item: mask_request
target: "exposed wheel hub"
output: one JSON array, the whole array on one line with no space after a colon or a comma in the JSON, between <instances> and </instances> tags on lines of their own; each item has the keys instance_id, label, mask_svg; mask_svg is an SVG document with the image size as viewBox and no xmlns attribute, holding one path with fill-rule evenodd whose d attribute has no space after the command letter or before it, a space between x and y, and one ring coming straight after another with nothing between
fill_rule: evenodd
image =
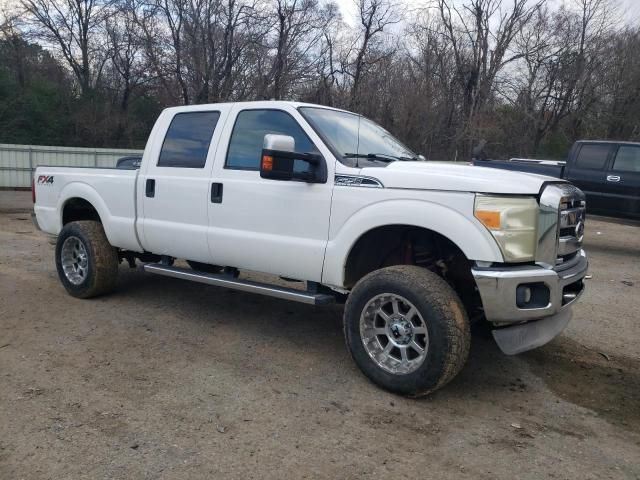
<instances>
[{"instance_id":1,"label":"exposed wheel hub","mask_svg":"<svg viewBox=\"0 0 640 480\"><path fill-rule=\"evenodd\" d=\"M365 306L360 317L360 333L365 349L374 362L385 371L395 374L405 374L413 372L421 366L426 359L428 348L428 332L426 323L417 308L405 298L396 294L387 293L374 296Z\"/></svg>"},{"instance_id":2,"label":"exposed wheel hub","mask_svg":"<svg viewBox=\"0 0 640 480\"><path fill-rule=\"evenodd\" d=\"M390 322L389 331L390 331L392 340L397 344L402 345L406 345L410 343L413 337L413 327L407 319L403 317L399 317L394 319Z\"/></svg>"}]
</instances>

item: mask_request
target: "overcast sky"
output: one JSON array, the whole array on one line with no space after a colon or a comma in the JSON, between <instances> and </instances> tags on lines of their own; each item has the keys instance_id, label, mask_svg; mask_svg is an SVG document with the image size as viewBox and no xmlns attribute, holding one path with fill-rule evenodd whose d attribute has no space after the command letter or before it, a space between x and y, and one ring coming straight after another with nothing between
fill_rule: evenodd
<instances>
[{"instance_id":1,"label":"overcast sky","mask_svg":"<svg viewBox=\"0 0 640 480\"><path fill-rule=\"evenodd\" d=\"M609 0L613 3L617 3L623 18L628 24L637 24L640 20L640 0ZM356 12L355 0L337 0L344 17L346 22L352 24ZM430 4L429 0L395 0L410 9L415 8L422 8ZM548 0L550 6L560 5L564 3L570 5L573 0ZM455 3L462 4L464 0L454 0ZM509 4L509 0L504 1L505 6Z\"/></svg>"}]
</instances>

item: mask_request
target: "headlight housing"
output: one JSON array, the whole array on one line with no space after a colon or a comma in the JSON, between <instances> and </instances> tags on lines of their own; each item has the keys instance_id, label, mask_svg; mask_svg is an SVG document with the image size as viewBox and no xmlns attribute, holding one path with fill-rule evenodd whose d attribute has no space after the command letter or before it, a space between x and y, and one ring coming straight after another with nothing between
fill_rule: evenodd
<instances>
[{"instance_id":1,"label":"headlight housing","mask_svg":"<svg viewBox=\"0 0 640 480\"><path fill-rule=\"evenodd\" d=\"M499 246L506 262L519 262L534 261L536 252L538 214L539 208L536 199L531 197L496 196L482 195L476 195L475 202L474 215L492 234Z\"/></svg>"}]
</instances>

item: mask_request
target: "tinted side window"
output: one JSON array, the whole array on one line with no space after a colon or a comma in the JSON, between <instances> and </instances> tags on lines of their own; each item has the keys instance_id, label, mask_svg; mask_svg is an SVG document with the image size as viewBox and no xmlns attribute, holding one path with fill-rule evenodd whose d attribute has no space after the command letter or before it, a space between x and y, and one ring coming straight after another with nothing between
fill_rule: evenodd
<instances>
[{"instance_id":1,"label":"tinted side window","mask_svg":"<svg viewBox=\"0 0 640 480\"><path fill-rule=\"evenodd\" d=\"M612 147L608 145L586 144L581 146L577 160L577 167L587 169L594 169L599 170L603 169L607 161L608 155Z\"/></svg>"},{"instance_id":2,"label":"tinted side window","mask_svg":"<svg viewBox=\"0 0 640 480\"><path fill-rule=\"evenodd\" d=\"M640 147L630 146L620 146L615 159L613 167L613 170L631 172L640 172Z\"/></svg>"},{"instance_id":3,"label":"tinted side window","mask_svg":"<svg viewBox=\"0 0 640 480\"><path fill-rule=\"evenodd\" d=\"M292 136L295 141L295 151L299 153L306 153L317 152L317 150L295 119L285 112L276 110L246 110L240 112L237 117L230 140L225 167L233 169L258 170L260 162L265 134L279 134ZM302 171L308 169L309 164L301 161L295 161L293 170Z\"/></svg>"},{"instance_id":4,"label":"tinted side window","mask_svg":"<svg viewBox=\"0 0 640 480\"><path fill-rule=\"evenodd\" d=\"M175 115L167 131L159 157L158 166L163 167L204 168L210 143L218 120L220 116L220 112L189 112L187 113L179 113Z\"/></svg>"}]
</instances>

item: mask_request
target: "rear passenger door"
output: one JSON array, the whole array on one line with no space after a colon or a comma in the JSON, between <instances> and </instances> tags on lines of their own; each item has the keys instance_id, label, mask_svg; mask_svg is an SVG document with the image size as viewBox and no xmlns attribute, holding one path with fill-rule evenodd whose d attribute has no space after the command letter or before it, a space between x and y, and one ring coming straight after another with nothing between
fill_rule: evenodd
<instances>
[{"instance_id":1,"label":"rear passenger door","mask_svg":"<svg viewBox=\"0 0 640 480\"><path fill-rule=\"evenodd\" d=\"M604 188L605 192L605 207L608 213L604 214L623 218L640 219L640 145L629 145L621 144L618 147L612 162L611 167L606 176Z\"/></svg>"},{"instance_id":2,"label":"rear passenger door","mask_svg":"<svg viewBox=\"0 0 640 480\"><path fill-rule=\"evenodd\" d=\"M577 151L567 173L567 179L583 191L587 197L587 213L603 214L607 209L606 205L607 201L605 193L605 184L608 164L615 150L615 144L607 143L582 143L577 146Z\"/></svg>"},{"instance_id":3,"label":"rear passenger door","mask_svg":"<svg viewBox=\"0 0 640 480\"><path fill-rule=\"evenodd\" d=\"M207 234L208 224L208 208L211 184L210 177L216 149L228 107L203 106L189 111L171 109L164 111L159 121L163 122L157 133L158 138L150 139L149 151L144 153L142 179L138 183L142 198L143 236L141 240L145 249L153 253L207 263L210 259Z\"/></svg>"}]
</instances>

